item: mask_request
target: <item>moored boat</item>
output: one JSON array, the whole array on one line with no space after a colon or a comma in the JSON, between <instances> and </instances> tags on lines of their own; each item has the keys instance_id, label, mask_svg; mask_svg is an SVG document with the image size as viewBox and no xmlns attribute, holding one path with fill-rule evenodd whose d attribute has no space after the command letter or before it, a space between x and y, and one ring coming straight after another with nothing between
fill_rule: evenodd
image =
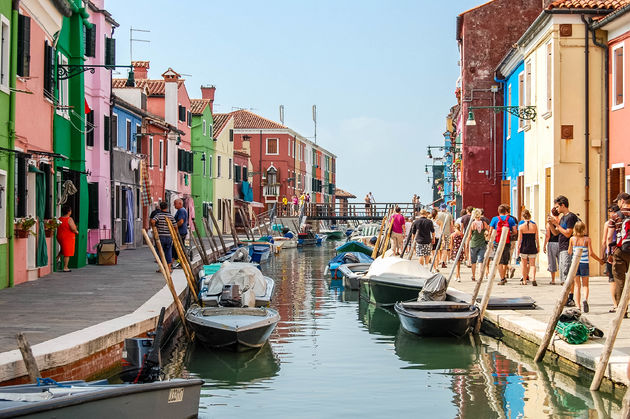
<instances>
[{"instance_id":1,"label":"moored boat","mask_svg":"<svg viewBox=\"0 0 630 419\"><path fill-rule=\"evenodd\" d=\"M325 236L327 240L340 240L344 238L345 234L345 232L340 230L321 230L320 229L319 234Z\"/></svg>"},{"instance_id":2,"label":"moored boat","mask_svg":"<svg viewBox=\"0 0 630 419\"><path fill-rule=\"evenodd\" d=\"M349 263L338 266L338 271L343 277L343 287L352 290L360 290L360 281L365 275L369 269L371 262L369 263Z\"/></svg>"},{"instance_id":3,"label":"moored boat","mask_svg":"<svg viewBox=\"0 0 630 419\"><path fill-rule=\"evenodd\" d=\"M200 279L200 299L204 306L231 305L243 305L251 307L268 305L271 300L275 286L274 280L263 275L257 267L249 263L235 262L225 262L218 267L214 264L205 266L203 272L210 272Z\"/></svg>"},{"instance_id":4,"label":"moored boat","mask_svg":"<svg viewBox=\"0 0 630 419\"><path fill-rule=\"evenodd\" d=\"M399 302L395 304L394 308L400 320L402 327L407 331L419 336L433 336L444 337L448 336L459 337L463 336L471 331L479 315L479 311L476 306L465 303L449 301L417 301L415 302Z\"/></svg>"},{"instance_id":5,"label":"moored boat","mask_svg":"<svg viewBox=\"0 0 630 419\"><path fill-rule=\"evenodd\" d=\"M308 246L321 245L322 237L316 234L315 234L310 230L304 233L299 233L297 243L298 246Z\"/></svg>"},{"instance_id":6,"label":"moored boat","mask_svg":"<svg viewBox=\"0 0 630 419\"><path fill-rule=\"evenodd\" d=\"M261 263L267 261L271 253L271 249L273 245L272 243L264 242L254 242L249 245L249 255L253 263Z\"/></svg>"},{"instance_id":7,"label":"moored boat","mask_svg":"<svg viewBox=\"0 0 630 419\"><path fill-rule=\"evenodd\" d=\"M257 308L249 307L201 307L194 305L186 312L186 320L194 331L199 341L206 346L213 348L242 351L261 347L268 339L280 319L278 312L273 309L262 307Z\"/></svg>"},{"instance_id":8,"label":"moored boat","mask_svg":"<svg viewBox=\"0 0 630 419\"><path fill-rule=\"evenodd\" d=\"M330 259L328 263L327 267L330 273L332 279L340 279L344 277L343 273L339 271L340 266L351 263L354 264L358 264L358 263L370 265L374 261L371 257L359 252L343 252Z\"/></svg>"}]
</instances>

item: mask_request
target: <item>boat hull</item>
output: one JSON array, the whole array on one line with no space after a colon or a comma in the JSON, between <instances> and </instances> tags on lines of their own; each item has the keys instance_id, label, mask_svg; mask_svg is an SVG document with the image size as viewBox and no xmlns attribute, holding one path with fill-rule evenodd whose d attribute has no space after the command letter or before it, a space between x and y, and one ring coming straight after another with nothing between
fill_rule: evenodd
<instances>
[{"instance_id":1,"label":"boat hull","mask_svg":"<svg viewBox=\"0 0 630 419\"><path fill-rule=\"evenodd\" d=\"M23 418L87 418L94 419L115 418L119 419L145 417L170 419L189 418L195 418L198 414L201 386L204 380L194 379L192 380L180 380L162 381L144 384L110 385L103 385L101 389L67 396L57 397L49 400L38 402L19 402L20 406L4 409L0 404L0 418L18 417ZM7 392L13 389L18 390L32 385L3 387L1 392ZM41 392L44 387L38 387L36 391ZM85 387L89 387L89 383L85 383Z\"/></svg>"},{"instance_id":2,"label":"boat hull","mask_svg":"<svg viewBox=\"0 0 630 419\"><path fill-rule=\"evenodd\" d=\"M468 309L460 311L436 310L428 311L405 308L404 304L397 303L394 307L404 330L416 335L426 337L462 337L470 332L474 326L479 316L479 312L477 308L472 306Z\"/></svg>"},{"instance_id":3,"label":"boat hull","mask_svg":"<svg viewBox=\"0 0 630 419\"><path fill-rule=\"evenodd\" d=\"M257 263L262 263L268 260L271 253L271 245L262 245L257 244L253 245L250 245L249 252L252 262Z\"/></svg>"},{"instance_id":4,"label":"boat hull","mask_svg":"<svg viewBox=\"0 0 630 419\"><path fill-rule=\"evenodd\" d=\"M186 314L187 321L195 333L197 338L203 345L211 348L238 351L243 351L261 347L268 339L275 328L280 317L277 311L267 308L240 308L218 307L205 308L193 307Z\"/></svg>"},{"instance_id":5,"label":"boat hull","mask_svg":"<svg viewBox=\"0 0 630 419\"><path fill-rule=\"evenodd\" d=\"M327 240L340 240L344 238L345 234L344 232L339 230L340 231L332 231L322 232L321 234L325 235Z\"/></svg>"},{"instance_id":6,"label":"boat hull","mask_svg":"<svg viewBox=\"0 0 630 419\"><path fill-rule=\"evenodd\" d=\"M369 300L380 306L391 307L397 302L415 300L422 289L424 282L419 279L404 278L394 279L369 278L367 281L369 289Z\"/></svg>"}]
</instances>

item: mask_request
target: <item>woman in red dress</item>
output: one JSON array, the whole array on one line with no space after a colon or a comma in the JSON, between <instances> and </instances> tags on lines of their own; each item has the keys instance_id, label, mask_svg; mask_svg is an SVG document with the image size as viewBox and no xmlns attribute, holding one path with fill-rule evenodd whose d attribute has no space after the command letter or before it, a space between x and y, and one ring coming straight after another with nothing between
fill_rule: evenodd
<instances>
[{"instance_id":1,"label":"woman in red dress","mask_svg":"<svg viewBox=\"0 0 630 419\"><path fill-rule=\"evenodd\" d=\"M71 217L72 209L68 204L64 204L61 209L63 214L60 218L61 223L57 230L57 240L60 246L60 251L57 257L58 261L63 255L63 272L70 272L68 265L70 257L74 256L75 250L75 240L78 230L75 223Z\"/></svg>"}]
</instances>

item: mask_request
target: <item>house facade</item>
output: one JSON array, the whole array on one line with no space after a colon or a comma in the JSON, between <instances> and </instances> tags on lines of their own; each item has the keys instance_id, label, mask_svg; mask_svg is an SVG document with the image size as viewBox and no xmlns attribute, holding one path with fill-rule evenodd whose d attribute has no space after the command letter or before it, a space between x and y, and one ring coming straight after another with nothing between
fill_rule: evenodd
<instances>
[{"instance_id":1,"label":"house facade","mask_svg":"<svg viewBox=\"0 0 630 419\"><path fill-rule=\"evenodd\" d=\"M234 144L234 122L236 120L228 115L222 114L219 118L221 119L220 123L216 124L216 128L213 133L214 145L213 155L210 156L210 162L211 174L213 178L213 212L223 232L231 232L229 219L234 219L234 170L233 166Z\"/></svg>"},{"instance_id":2,"label":"house facade","mask_svg":"<svg viewBox=\"0 0 630 419\"><path fill-rule=\"evenodd\" d=\"M462 125L461 136L462 152L461 183L462 205L484 208L488 214L494 213L501 202L501 192L503 144L503 118L492 110L487 108L473 109L477 107L501 106L504 101L504 91L500 89L500 83L495 81L495 69L507 52L540 13L542 6L541 0L494 0L460 14L457 19L456 36L460 52L460 63L459 92L463 115L467 115L473 110L475 125Z\"/></svg>"},{"instance_id":3,"label":"house facade","mask_svg":"<svg viewBox=\"0 0 630 419\"><path fill-rule=\"evenodd\" d=\"M191 99L192 122L191 133L191 144L193 155L193 166L195 169L192 175L192 194L194 198L196 214L207 214L207 206L212 206L214 198L214 188L212 164L215 146L213 133L214 125L212 114L211 103L209 99ZM200 228L200 234L205 237L205 229Z\"/></svg>"}]
</instances>

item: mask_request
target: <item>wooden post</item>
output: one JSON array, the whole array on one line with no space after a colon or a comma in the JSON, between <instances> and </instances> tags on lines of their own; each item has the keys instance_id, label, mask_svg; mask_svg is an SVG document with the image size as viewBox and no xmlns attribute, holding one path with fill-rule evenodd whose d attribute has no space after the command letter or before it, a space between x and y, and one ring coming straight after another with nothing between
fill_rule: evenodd
<instances>
[{"instance_id":1,"label":"wooden post","mask_svg":"<svg viewBox=\"0 0 630 419\"><path fill-rule=\"evenodd\" d=\"M224 216L227 217L229 224L232 236L234 241L234 245L238 247L240 243L240 241L237 234L232 221L232 213L231 208L229 204L229 201L225 200L223 201L224 211Z\"/></svg>"},{"instance_id":2,"label":"wooden post","mask_svg":"<svg viewBox=\"0 0 630 419\"><path fill-rule=\"evenodd\" d=\"M503 227L500 239L496 251L494 255L490 273L483 298L481 302L480 311L477 323L475 327L474 333L478 334L481 326L490 297L494 279L501 256L506 244L506 241L510 230L506 227ZM493 246L495 243L489 243Z\"/></svg>"},{"instance_id":3,"label":"wooden post","mask_svg":"<svg viewBox=\"0 0 630 419\"><path fill-rule=\"evenodd\" d=\"M246 212L244 208L240 208L241 213L243 214L243 218L245 221L246 225L246 229L248 230L252 240L255 240L255 238L252 227L251 226L251 220L249 216L249 211Z\"/></svg>"},{"instance_id":4,"label":"wooden post","mask_svg":"<svg viewBox=\"0 0 630 419\"><path fill-rule=\"evenodd\" d=\"M219 256L220 254L217 244L215 242L211 227L209 224L209 219L205 217L203 224L204 228L209 239L210 248L211 247L215 257L215 261Z\"/></svg>"},{"instance_id":5,"label":"wooden post","mask_svg":"<svg viewBox=\"0 0 630 419\"><path fill-rule=\"evenodd\" d=\"M177 230L169 219L167 225L168 225L175 249L180 261L180 264L185 274L190 289L193 294L195 302L199 302L197 294L197 289L195 285L195 279L187 257L181 243L179 234Z\"/></svg>"},{"instance_id":6,"label":"wooden post","mask_svg":"<svg viewBox=\"0 0 630 419\"><path fill-rule=\"evenodd\" d=\"M409 246L412 239L411 234L411 228L407 235L407 237L405 241L403 250L401 253L400 258L403 259L404 257L404 255L407 250L408 246ZM415 243L415 240L414 241Z\"/></svg>"},{"instance_id":7,"label":"wooden post","mask_svg":"<svg viewBox=\"0 0 630 419\"><path fill-rule=\"evenodd\" d=\"M382 258L386 257L385 256L386 251L388 250L388 245L389 247L390 243L391 232L393 224L390 220L389 222L389 226L388 226L386 238L384 242L383 241L384 246L382 254Z\"/></svg>"},{"instance_id":8,"label":"wooden post","mask_svg":"<svg viewBox=\"0 0 630 419\"><path fill-rule=\"evenodd\" d=\"M553 313L549 319L545 333L534 359L535 362L539 362L543 360L546 351L555 331L556 325L566 303L568 296L573 290L573 285L583 248L574 248L574 252L568 275L563 287L562 291L556 303Z\"/></svg>"},{"instance_id":9,"label":"wooden post","mask_svg":"<svg viewBox=\"0 0 630 419\"><path fill-rule=\"evenodd\" d=\"M143 235L146 243L153 255L163 276L175 303L185 332L188 338L190 339L191 335L187 327L184 308L175 289L174 285L170 276L170 272L167 265L163 249L159 240L156 241L156 245L159 251L159 257L145 229L142 229ZM159 237L157 230L154 226L153 231L154 237Z\"/></svg>"},{"instance_id":10,"label":"wooden post","mask_svg":"<svg viewBox=\"0 0 630 419\"><path fill-rule=\"evenodd\" d=\"M248 240L254 240L254 236L252 235L250 236L249 224L247 218L246 218L242 207L235 207L235 210L239 215L243 224L243 226L246 236Z\"/></svg>"},{"instance_id":11,"label":"wooden post","mask_svg":"<svg viewBox=\"0 0 630 419\"><path fill-rule=\"evenodd\" d=\"M466 246L466 242L468 237L469 236L472 224L472 220L470 220L464 233L464 235L462 241L460 245L454 262L449 275L446 286L448 288L449 285L456 268L457 264L457 262L460 258L462 253L464 250Z\"/></svg>"},{"instance_id":12,"label":"wooden post","mask_svg":"<svg viewBox=\"0 0 630 419\"><path fill-rule=\"evenodd\" d=\"M377 235L377 240L374 246L374 248L371 257L373 258L371 259L376 259L377 256L381 238L387 219L385 216L382 221L378 236Z\"/></svg>"},{"instance_id":13,"label":"wooden post","mask_svg":"<svg viewBox=\"0 0 630 419\"><path fill-rule=\"evenodd\" d=\"M222 232L218 225L217 221L214 216L212 208L208 208L208 212L215 228L223 249L224 253L227 253L227 249L224 241Z\"/></svg>"},{"instance_id":14,"label":"wooden post","mask_svg":"<svg viewBox=\"0 0 630 419\"><path fill-rule=\"evenodd\" d=\"M36 383L38 378L41 378L41 374L39 370L38 366L32 352L31 347L25 335L21 332L19 332L16 337L18 346L21 353L29 378L32 383Z\"/></svg>"},{"instance_id":15,"label":"wooden post","mask_svg":"<svg viewBox=\"0 0 630 419\"><path fill-rule=\"evenodd\" d=\"M599 390L612 350L624 316L628 308L628 304L630 299L630 273L626 276L626 280L622 295L618 305L611 329L609 330L596 370L595 375L589 389L595 391Z\"/></svg>"},{"instance_id":16,"label":"wooden post","mask_svg":"<svg viewBox=\"0 0 630 419\"><path fill-rule=\"evenodd\" d=\"M443 236L445 235L443 233L439 238L437 243L435 253L433 257L431 265L429 271L432 272L433 272L438 254L439 254Z\"/></svg>"},{"instance_id":17,"label":"wooden post","mask_svg":"<svg viewBox=\"0 0 630 419\"><path fill-rule=\"evenodd\" d=\"M198 244L201 248L201 252L199 252L203 255L201 257L202 259L204 264L207 265L210 263L205 246L203 243L198 226L195 219L193 219L194 233L196 237ZM198 246L198 251L200 250Z\"/></svg>"},{"instance_id":18,"label":"wooden post","mask_svg":"<svg viewBox=\"0 0 630 419\"><path fill-rule=\"evenodd\" d=\"M490 250L490 246L493 246L496 236L497 232L494 228L489 239L484 256L483 262L481 268L481 273L475 285L475 288L472 295L470 305L475 304L485 273L486 267L489 261Z\"/></svg>"},{"instance_id":19,"label":"wooden post","mask_svg":"<svg viewBox=\"0 0 630 419\"><path fill-rule=\"evenodd\" d=\"M192 232L194 231L189 230L190 232L191 239L193 242L198 253L199 254L203 264L205 265L209 264L208 258L205 252L205 250L200 242L200 239L196 236L197 231Z\"/></svg>"},{"instance_id":20,"label":"wooden post","mask_svg":"<svg viewBox=\"0 0 630 419\"><path fill-rule=\"evenodd\" d=\"M412 241L412 246L410 250L409 257L408 255L408 260L412 260L413 255L416 248L417 244L415 240Z\"/></svg>"}]
</instances>

